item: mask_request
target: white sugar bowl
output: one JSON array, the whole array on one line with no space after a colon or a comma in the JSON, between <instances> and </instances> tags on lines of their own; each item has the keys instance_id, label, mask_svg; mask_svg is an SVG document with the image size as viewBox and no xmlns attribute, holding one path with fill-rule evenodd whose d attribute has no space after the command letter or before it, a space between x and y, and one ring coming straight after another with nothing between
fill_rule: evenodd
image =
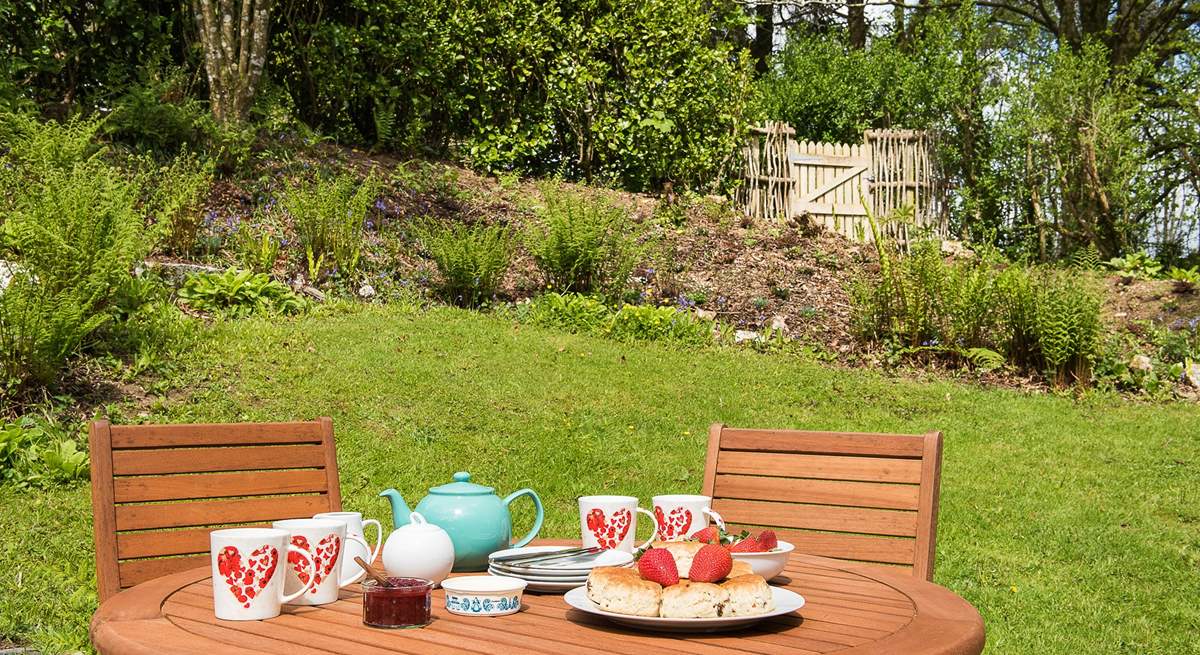
<instances>
[{"instance_id":1,"label":"white sugar bowl","mask_svg":"<svg viewBox=\"0 0 1200 655\"><path fill-rule=\"evenodd\" d=\"M455 557L454 546L447 532L438 526L428 523L420 513L411 512L409 523L394 530L388 537L383 548L382 558L384 567L390 576L401 577L422 578L430 580L435 584L442 582L449 574L454 564Z\"/></svg>"}]
</instances>

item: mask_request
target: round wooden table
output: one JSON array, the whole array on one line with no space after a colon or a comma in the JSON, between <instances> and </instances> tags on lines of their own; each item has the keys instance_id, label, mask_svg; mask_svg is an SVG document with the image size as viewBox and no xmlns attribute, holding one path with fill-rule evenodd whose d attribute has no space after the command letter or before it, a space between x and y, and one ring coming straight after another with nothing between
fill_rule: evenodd
<instances>
[{"instance_id":1,"label":"round wooden table","mask_svg":"<svg viewBox=\"0 0 1200 655\"><path fill-rule=\"evenodd\" d=\"M104 655L257 653L312 655L335 653L377 655L400 653L591 653L597 655L663 653L726 655L733 652L810 655L814 653L938 655L978 655L984 647L984 625L975 607L945 588L904 574L812 556L793 554L785 573L771 582L802 594L808 603L797 614L770 619L742 631L689 636L635 631L568 607L560 595L525 594L522 612L504 617L484 618L449 615L440 589L433 592L433 623L421 629L397 630L368 629L361 622L361 595L356 584L345 588L338 602L320 607L285 606L281 616L264 621L231 622L215 619L209 567L205 567L156 579L121 592L103 604L93 618L91 632L94 645Z\"/></svg>"}]
</instances>

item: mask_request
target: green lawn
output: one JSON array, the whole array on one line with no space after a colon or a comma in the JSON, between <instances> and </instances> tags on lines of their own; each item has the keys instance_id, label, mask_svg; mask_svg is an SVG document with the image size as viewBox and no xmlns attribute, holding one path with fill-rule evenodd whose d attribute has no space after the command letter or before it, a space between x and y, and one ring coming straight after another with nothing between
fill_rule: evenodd
<instances>
[{"instance_id":1,"label":"green lawn","mask_svg":"<svg viewBox=\"0 0 1200 655\"><path fill-rule=\"evenodd\" d=\"M336 425L345 505L386 520L379 489L395 485L412 501L462 468L504 492L530 485L547 502L546 536L577 536L576 495L601 492L649 497L659 492L700 490L707 426L714 420L736 425L921 432L935 427L946 433L936 579L978 606L987 624L989 653L1191 653L1200 647L1200 411L1190 405L1152 406L1105 398L1077 401L944 383L917 383L861 371L832 369L800 358L735 350L685 351L652 345L631 345L514 325L499 318L443 308L416 314L397 308L376 308L284 322L249 321L221 326L186 368L202 380L195 395L159 408L154 420L279 420L331 415ZM85 647L87 619L94 607L88 491L82 487L40 494L0 493L0 635L54 652Z\"/></svg>"}]
</instances>

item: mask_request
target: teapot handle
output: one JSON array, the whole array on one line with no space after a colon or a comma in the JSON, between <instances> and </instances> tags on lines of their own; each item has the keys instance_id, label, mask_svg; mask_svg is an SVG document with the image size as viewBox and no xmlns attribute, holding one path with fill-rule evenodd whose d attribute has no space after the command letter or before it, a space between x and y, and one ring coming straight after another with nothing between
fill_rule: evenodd
<instances>
[{"instance_id":1,"label":"teapot handle","mask_svg":"<svg viewBox=\"0 0 1200 655\"><path fill-rule=\"evenodd\" d=\"M520 547L526 545L535 538L543 525L544 517L543 505L538 495L531 489L526 488L514 492L503 499L503 503L506 508L514 500L521 496L526 495L531 497L535 507L536 515L533 527L528 533L517 542L512 544L512 547Z\"/></svg>"}]
</instances>

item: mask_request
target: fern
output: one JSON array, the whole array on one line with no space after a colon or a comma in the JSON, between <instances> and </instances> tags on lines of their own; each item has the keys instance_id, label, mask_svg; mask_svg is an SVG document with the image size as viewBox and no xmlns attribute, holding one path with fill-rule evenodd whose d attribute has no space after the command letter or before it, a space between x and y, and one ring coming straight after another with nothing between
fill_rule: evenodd
<instances>
[{"instance_id":1,"label":"fern","mask_svg":"<svg viewBox=\"0 0 1200 655\"><path fill-rule=\"evenodd\" d=\"M1000 368L1004 366L1006 361L1004 355L988 348L977 347L967 349L962 352L963 357L977 369L986 372L992 371Z\"/></svg>"},{"instance_id":2,"label":"fern","mask_svg":"<svg viewBox=\"0 0 1200 655\"><path fill-rule=\"evenodd\" d=\"M1087 376L1097 350L1101 328L1099 319L1100 301L1097 296L1069 278L1059 274L1049 274L1044 279L1035 297L1034 322L1038 349L1052 380L1059 385L1065 384L1071 376L1080 381Z\"/></svg>"},{"instance_id":3,"label":"fern","mask_svg":"<svg viewBox=\"0 0 1200 655\"><path fill-rule=\"evenodd\" d=\"M61 367L108 318L108 309L148 247L143 235L143 219L137 208L141 190L136 180L130 181L96 156L97 149L88 142L95 131L94 123L73 121L64 125L22 122L7 134L11 149L0 163L0 169L9 171L2 181L13 186L0 190L0 198L8 199L3 226L4 243L0 258L15 262L13 278L0 296L0 386L9 388L27 383L48 384L55 380Z\"/></svg>"},{"instance_id":4,"label":"fern","mask_svg":"<svg viewBox=\"0 0 1200 655\"><path fill-rule=\"evenodd\" d=\"M364 239L363 228L371 205L379 194L381 185L373 173L360 183L350 174L291 184L285 192L281 203L292 219L301 245L307 254L310 267L310 280L315 281L322 272L320 264L332 261L341 276L349 278L356 275Z\"/></svg>"},{"instance_id":5,"label":"fern","mask_svg":"<svg viewBox=\"0 0 1200 655\"><path fill-rule=\"evenodd\" d=\"M470 226L458 224L448 227L427 226L420 231L420 240L434 261L441 275L443 295L450 301L469 306L476 306L494 295L511 260L513 252L512 236L509 230L501 226Z\"/></svg>"},{"instance_id":6,"label":"fern","mask_svg":"<svg viewBox=\"0 0 1200 655\"><path fill-rule=\"evenodd\" d=\"M199 210L211 186L214 172L212 163L185 152L169 164L153 170L146 177L153 179L154 183L147 202L147 209L154 222L156 239L169 252L181 255L188 255L195 252L200 224Z\"/></svg>"},{"instance_id":7,"label":"fern","mask_svg":"<svg viewBox=\"0 0 1200 655\"><path fill-rule=\"evenodd\" d=\"M1094 271L1099 269L1101 265L1101 260L1099 251L1094 243L1089 243L1086 247L1076 250L1073 254L1071 260L1072 266L1077 269Z\"/></svg>"},{"instance_id":8,"label":"fern","mask_svg":"<svg viewBox=\"0 0 1200 655\"><path fill-rule=\"evenodd\" d=\"M644 253L645 247L639 244L640 230L636 228L628 212L602 198L594 198L562 190L548 184L540 188L546 204L539 214L539 221L530 227L525 236L526 246L543 274L549 287L560 292L598 293L612 300L618 298L626 285L631 271Z\"/></svg>"},{"instance_id":9,"label":"fern","mask_svg":"<svg viewBox=\"0 0 1200 655\"><path fill-rule=\"evenodd\" d=\"M391 142L395 134L395 128L397 120L395 99L391 99L386 102L381 102L377 96L373 101L372 117L374 125L376 144L387 144Z\"/></svg>"}]
</instances>

